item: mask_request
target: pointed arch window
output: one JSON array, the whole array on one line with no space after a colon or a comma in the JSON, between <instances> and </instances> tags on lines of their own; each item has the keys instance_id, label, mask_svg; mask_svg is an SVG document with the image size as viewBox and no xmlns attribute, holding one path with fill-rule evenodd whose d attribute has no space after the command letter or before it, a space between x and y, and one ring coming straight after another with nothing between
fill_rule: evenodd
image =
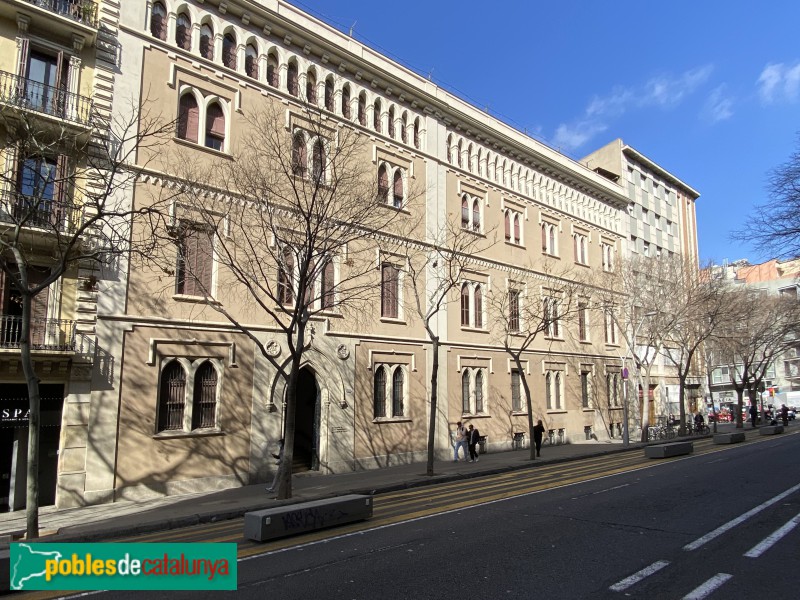
<instances>
[{"instance_id":1,"label":"pointed arch window","mask_svg":"<svg viewBox=\"0 0 800 600\"><path fill-rule=\"evenodd\" d=\"M389 108L388 119L388 133L389 137L394 138L396 133L395 128L395 111L393 106Z\"/></svg>"},{"instance_id":2,"label":"pointed arch window","mask_svg":"<svg viewBox=\"0 0 800 600\"><path fill-rule=\"evenodd\" d=\"M326 154L324 142L318 139L314 144L312 154L312 175L315 183L320 184L325 182L326 178Z\"/></svg>"},{"instance_id":3,"label":"pointed arch window","mask_svg":"<svg viewBox=\"0 0 800 600\"><path fill-rule=\"evenodd\" d=\"M381 128L381 104L379 100L376 100L374 104L373 111L373 127L376 132L380 133L382 129Z\"/></svg>"},{"instance_id":4,"label":"pointed arch window","mask_svg":"<svg viewBox=\"0 0 800 600\"><path fill-rule=\"evenodd\" d=\"M191 35L192 27L190 18L188 17L186 13L181 13L177 16L176 27L176 45L181 48L187 51L191 51Z\"/></svg>"},{"instance_id":5,"label":"pointed arch window","mask_svg":"<svg viewBox=\"0 0 800 600\"><path fill-rule=\"evenodd\" d=\"M464 283L461 288L460 299L461 313L461 327L468 327L470 324L470 290L468 284Z\"/></svg>"},{"instance_id":6,"label":"pointed arch window","mask_svg":"<svg viewBox=\"0 0 800 600\"><path fill-rule=\"evenodd\" d=\"M401 170L397 169L394 174L393 189L393 204L395 208L401 208L403 204L404 196L403 179Z\"/></svg>"},{"instance_id":7,"label":"pointed arch window","mask_svg":"<svg viewBox=\"0 0 800 600\"><path fill-rule=\"evenodd\" d=\"M202 57L208 60L214 60L214 34L213 30L209 24L203 24L201 28L200 39L200 53Z\"/></svg>"},{"instance_id":8,"label":"pointed arch window","mask_svg":"<svg viewBox=\"0 0 800 600\"><path fill-rule=\"evenodd\" d=\"M480 203L478 199L474 199L472 207L472 227L473 231L477 232L481 232L481 224Z\"/></svg>"},{"instance_id":9,"label":"pointed arch window","mask_svg":"<svg viewBox=\"0 0 800 600\"><path fill-rule=\"evenodd\" d=\"M462 374L462 414L468 414L471 412L470 385L470 376L469 372L465 369Z\"/></svg>"},{"instance_id":10,"label":"pointed arch window","mask_svg":"<svg viewBox=\"0 0 800 600\"><path fill-rule=\"evenodd\" d=\"M414 147L418 149L420 148L420 132L419 119L416 119L414 123L414 129L413 133L414 141Z\"/></svg>"},{"instance_id":11,"label":"pointed arch window","mask_svg":"<svg viewBox=\"0 0 800 600\"><path fill-rule=\"evenodd\" d=\"M279 304L288 305L292 303L294 299L293 289L294 269L294 256L290 247L284 247L282 254L282 263L278 268L277 292Z\"/></svg>"},{"instance_id":12,"label":"pointed arch window","mask_svg":"<svg viewBox=\"0 0 800 600\"><path fill-rule=\"evenodd\" d=\"M332 260L327 260L322 270L321 277L321 308L324 310L331 310L334 306L334 276L335 272L334 265Z\"/></svg>"},{"instance_id":13,"label":"pointed arch window","mask_svg":"<svg viewBox=\"0 0 800 600\"><path fill-rule=\"evenodd\" d=\"M482 304L483 298L482 288L480 284L475 286L474 295L474 326L477 328L483 328L483 308Z\"/></svg>"},{"instance_id":14,"label":"pointed arch window","mask_svg":"<svg viewBox=\"0 0 800 600\"><path fill-rule=\"evenodd\" d=\"M245 51L245 71L247 76L258 80L258 53L255 46L251 44L248 44Z\"/></svg>"},{"instance_id":15,"label":"pointed arch window","mask_svg":"<svg viewBox=\"0 0 800 600\"><path fill-rule=\"evenodd\" d=\"M296 62L290 62L288 66L287 73L287 91L293 96L297 97L299 94L298 67Z\"/></svg>"},{"instance_id":16,"label":"pointed arch window","mask_svg":"<svg viewBox=\"0 0 800 600\"><path fill-rule=\"evenodd\" d=\"M186 374L182 365L177 361L172 361L162 372L159 393L158 431L169 431L182 430L185 405L186 383Z\"/></svg>"},{"instance_id":17,"label":"pointed arch window","mask_svg":"<svg viewBox=\"0 0 800 600\"><path fill-rule=\"evenodd\" d=\"M334 103L334 84L331 78L327 78L325 84L325 88L324 92L325 96L325 106L326 110L333 112L335 110Z\"/></svg>"},{"instance_id":18,"label":"pointed arch window","mask_svg":"<svg viewBox=\"0 0 800 600\"><path fill-rule=\"evenodd\" d=\"M459 140L457 148L456 160L458 168L462 167L462 154L463 150L462 146L462 142L463 141Z\"/></svg>"},{"instance_id":19,"label":"pointed arch window","mask_svg":"<svg viewBox=\"0 0 800 600\"><path fill-rule=\"evenodd\" d=\"M470 218L469 203L468 198L465 193L462 197L461 208L461 224L462 228L469 228L470 222Z\"/></svg>"},{"instance_id":20,"label":"pointed arch window","mask_svg":"<svg viewBox=\"0 0 800 600\"><path fill-rule=\"evenodd\" d=\"M389 183L387 165L381 164L378 171L378 200L384 203L388 203Z\"/></svg>"},{"instance_id":21,"label":"pointed arch window","mask_svg":"<svg viewBox=\"0 0 800 600\"><path fill-rule=\"evenodd\" d=\"M267 82L269 86L277 88L279 84L278 67L278 63L277 59L274 54L269 54L267 62Z\"/></svg>"},{"instance_id":22,"label":"pointed arch window","mask_svg":"<svg viewBox=\"0 0 800 600\"><path fill-rule=\"evenodd\" d=\"M201 429L212 428L216 426L217 386L218 382L216 369L210 362L206 361L200 367L195 374L192 413L192 429Z\"/></svg>"},{"instance_id":23,"label":"pointed arch window","mask_svg":"<svg viewBox=\"0 0 800 600\"><path fill-rule=\"evenodd\" d=\"M177 128L177 134L179 138L198 143L199 113L199 108L195 97L190 93L186 93L180 97L179 108L179 112Z\"/></svg>"},{"instance_id":24,"label":"pointed arch window","mask_svg":"<svg viewBox=\"0 0 800 600\"><path fill-rule=\"evenodd\" d=\"M504 216L505 232L505 237L506 241L512 241L511 228L511 216L509 211L506 211Z\"/></svg>"},{"instance_id":25,"label":"pointed arch window","mask_svg":"<svg viewBox=\"0 0 800 600\"><path fill-rule=\"evenodd\" d=\"M206 122L206 129L205 146L220 151L224 151L225 131L225 119L223 111L218 103L212 103L207 107Z\"/></svg>"},{"instance_id":26,"label":"pointed arch window","mask_svg":"<svg viewBox=\"0 0 800 600\"><path fill-rule=\"evenodd\" d=\"M357 115L359 124L363 126L367 126L366 103L366 99L364 93L359 96L358 102Z\"/></svg>"},{"instance_id":27,"label":"pointed arch window","mask_svg":"<svg viewBox=\"0 0 800 600\"><path fill-rule=\"evenodd\" d=\"M408 125L407 118L407 114L403 113L401 120L401 139L403 143L407 143L407 131Z\"/></svg>"},{"instance_id":28,"label":"pointed arch window","mask_svg":"<svg viewBox=\"0 0 800 600\"><path fill-rule=\"evenodd\" d=\"M562 409L561 386L562 382L561 373L556 371L554 384L555 402L555 408L558 410Z\"/></svg>"},{"instance_id":29,"label":"pointed arch window","mask_svg":"<svg viewBox=\"0 0 800 600\"><path fill-rule=\"evenodd\" d=\"M520 245L521 241L520 214L514 214L514 242Z\"/></svg>"},{"instance_id":30,"label":"pointed arch window","mask_svg":"<svg viewBox=\"0 0 800 600\"><path fill-rule=\"evenodd\" d=\"M313 70L308 70L306 76L306 99L309 104L316 105L317 103L317 83L315 74Z\"/></svg>"},{"instance_id":31,"label":"pointed arch window","mask_svg":"<svg viewBox=\"0 0 800 600\"><path fill-rule=\"evenodd\" d=\"M373 408L374 418L382 418L386 416L386 371L384 367L380 365L375 372L374 379Z\"/></svg>"},{"instance_id":32,"label":"pointed arch window","mask_svg":"<svg viewBox=\"0 0 800 600\"><path fill-rule=\"evenodd\" d=\"M237 46L236 41L233 35L228 33L223 36L223 51L222 55L223 65L231 69L236 70L237 66Z\"/></svg>"},{"instance_id":33,"label":"pointed arch window","mask_svg":"<svg viewBox=\"0 0 800 600\"><path fill-rule=\"evenodd\" d=\"M399 312L399 269L393 265L385 262L382 266L382 280L381 291L382 311L381 316L388 318L398 318Z\"/></svg>"},{"instance_id":34,"label":"pointed arch window","mask_svg":"<svg viewBox=\"0 0 800 600\"><path fill-rule=\"evenodd\" d=\"M553 409L553 394L552 396L553 387L552 374L549 372L547 372L545 382L545 387L546 403L548 411Z\"/></svg>"},{"instance_id":35,"label":"pointed arch window","mask_svg":"<svg viewBox=\"0 0 800 600\"><path fill-rule=\"evenodd\" d=\"M393 417L400 417L404 416L404 373L402 368L399 367L395 369L393 376L392 395L392 409Z\"/></svg>"},{"instance_id":36,"label":"pointed arch window","mask_svg":"<svg viewBox=\"0 0 800 600\"><path fill-rule=\"evenodd\" d=\"M188 222L181 222L179 229L176 272L176 294L200 297L211 297L213 278L213 233L199 224Z\"/></svg>"},{"instance_id":37,"label":"pointed arch window","mask_svg":"<svg viewBox=\"0 0 800 600\"><path fill-rule=\"evenodd\" d=\"M307 173L307 149L304 135L300 132L297 132L294 136L293 140L292 157L292 174L299 177L305 177Z\"/></svg>"},{"instance_id":38,"label":"pointed arch window","mask_svg":"<svg viewBox=\"0 0 800 600\"><path fill-rule=\"evenodd\" d=\"M483 391L484 383L483 371L479 369L476 374L475 385L475 413L484 413Z\"/></svg>"},{"instance_id":39,"label":"pointed arch window","mask_svg":"<svg viewBox=\"0 0 800 600\"><path fill-rule=\"evenodd\" d=\"M165 7L162 2L155 2L152 6L150 26L151 35L163 41L166 41L167 33L167 15Z\"/></svg>"},{"instance_id":40,"label":"pointed arch window","mask_svg":"<svg viewBox=\"0 0 800 600\"><path fill-rule=\"evenodd\" d=\"M351 119L351 109L350 105L351 101L350 90L349 86L345 85L342 90L341 101L341 110L343 117L347 119Z\"/></svg>"}]
</instances>

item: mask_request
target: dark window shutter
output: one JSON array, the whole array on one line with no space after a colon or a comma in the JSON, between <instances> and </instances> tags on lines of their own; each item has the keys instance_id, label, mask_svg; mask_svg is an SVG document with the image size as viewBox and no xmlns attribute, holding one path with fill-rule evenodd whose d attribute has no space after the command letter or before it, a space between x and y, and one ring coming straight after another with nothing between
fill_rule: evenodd
<instances>
[{"instance_id":1,"label":"dark window shutter","mask_svg":"<svg viewBox=\"0 0 800 600\"><path fill-rule=\"evenodd\" d=\"M191 21L184 12L177 17L176 34L176 44L181 48L185 50L191 50Z\"/></svg>"},{"instance_id":2,"label":"dark window shutter","mask_svg":"<svg viewBox=\"0 0 800 600\"><path fill-rule=\"evenodd\" d=\"M469 303L469 288L468 284L464 283L461 289L461 326L469 326L469 314L470 310Z\"/></svg>"},{"instance_id":3,"label":"dark window shutter","mask_svg":"<svg viewBox=\"0 0 800 600\"><path fill-rule=\"evenodd\" d=\"M272 87L278 87L279 81L278 69L278 65L277 61L273 55L268 56L267 71L267 83Z\"/></svg>"},{"instance_id":4,"label":"dark window shutter","mask_svg":"<svg viewBox=\"0 0 800 600\"><path fill-rule=\"evenodd\" d=\"M388 202L388 194L389 190L388 173L386 166L382 164L379 168L378 175L378 197L379 201L384 202Z\"/></svg>"},{"instance_id":5,"label":"dark window shutter","mask_svg":"<svg viewBox=\"0 0 800 600\"><path fill-rule=\"evenodd\" d=\"M329 259L325 264L322 273L321 297L322 309L331 309L334 305L334 263Z\"/></svg>"},{"instance_id":6,"label":"dark window shutter","mask_svg":"<svg viewBox=\"0 0 800 600\"><path fill-rule=\"evenodd\" d=\"M298 81L298 68L296 63L291 63L288 65L287 76L287 88L289 93L294 96L298 96L299 92Z\"/></svg>"},{"instance_id":7,"label":"dark window shutter","mask_svg":"<svg viewBox=\"0 0 800 600\"><path fill-rule=\"evenodd\" d=\"M20 44L18 60L19 60L18 67L18 74L21 77L27 77L30 44L28 38L20 38Z\"/></svg>"},{"instance_id":8,"label":"dark window shutter","mask_svg":"<svg viewBox=\"0 0 800 600\"><path fill-rule=\"evenodd\" d=\"M32 347L41 347L46 345L47 317L49 294L49 288L44 288L37 294L31 298L31 315L30 342ZM29 289L41 284L49 274L49 270L42 267L28 267L27 272Z\"/></svg>"},{"instance_id":9,"label":"dark window shutter","mask_svg":"<svg viewBox=\"0 0 800 600\"><path fill-rule=\"evenodd\" d=\"M237 59L236 52L237 54L236 42L231 34L226 34L223 38L223 64L227 67L233 69L237 69Z\"/></svg>"},{"instance_id":10,"label":"dark window shutter","mask_svg":"<svg viewBox=\"0 0 800 600\"><path fill-rule=\"evenodd\" d=\"M398 318L398 270L393 266L385 263L382 268L382 317Z\"/></svg>"},{"instance_id":11,"label":"dark window shutter","mask_svg":"<svg viewBox=\"0 0 800 600\"><path fill-rule=\"evenodd\" d=\"M194 382L192 414L192 429L215 427L216 423L217 388L218 380L216 370L210 362L206 362L196 371Z\"/></svg>"},{"instance_id":12,"label":"dark window shutter","mask_svg":"<svg viewBox=\"0 0 800 600\"><path fill-rule=\"evenodd\" d=\"M199 108L193 94L187 93L180 97L178 125L178 137L196 143L198 139L199 113Z\"/></svg>"},{"instance_id":13,"label":"dark window shutter","mask_svg":"<svg viewBox=\"0 0 800 600\"><path fill-rule=\"evenodd\" d=\"M468 371L464 370L462 374L462 413L471 413L470 398L470 380Z\"/></svg>"},{"instance_id":14,"label":"dark window shutter","mask_svg":"<svg viewBox=\"0 0 800 600\"><path fill-rule=\"evenodd\" d=\"M511 241L511 219L510 212L506 211L504 220L505 228L505 237L506 241Z\"/></svg>"},{"instance_id":15,"label":"dark window shutter","mask_svg":"<svg viewBox=\"0 0 800 600\"><path fill-rule=\"evenodd\" d=\"M393 377L392 393L393 399L393 417L400 417L404 416L404 407L403 403L404 393L404 377L403 370L399 367L395 369Z\"/></svg>"},{"instance_id":16,"label":"dark window shutter","mask_svg":"<svg viewBox=\"0 0 800 600\"><path fill-rule=\"evenodd\" d=\"M477 328L482 328L483 325L482 320L482 289L480 285L476 285L474 293L474 326Z\"/></svg>"},{"instance_id":17,"label":"dark window shutter","mask_svg":"<svg viewBox=\"0 0 800 600\"><path fill-rule=\"evenodd\" d=\"M164 431L179 430L183 429L183 417L185 401L186 377L184 369L177 361L173 361L163 370L159 394L158 423L158 431Z\"/></svg>"},{"instance_id":18,"label":"dark window shutter","mask_svg":"<svg viewBox=\"0 0 800 600\"><path fill-rule=\"evenodd\" d=\"M469 218L470 220L469 211L468 200L466 195L462 197L461 208L461 224L462 228L469 228Z\"/></svg>"},{"instance_id":19,"label":"dark window shutter","mask_svg":"<svg viewBox=\"0 0 800 600\"><path fill-rule=\"evenodd\" d=\"M396 208L402 207L404 196L402 173L399 169L395 171L393 184L394 206Z\"/></svg>"},{"instance_id":20,"label":"dark window shutter","mask_svg":"<svg viewBox=\"0 0 800 600\"><path fill-rule=\"evenodd\" d=\"M225 119L224 114L220 106L216 103L210 105L207 110L206 135L206 140L205 145L214 149L222 151L224 147L225 133Z\"/></svg>"},{"instance_id":21,"label":"dark window shutter","mask_svg":"<svg viewBox=\"0 0 800 600\"><path fill-rule=\"evenodd\" d=\"M373 397L374 415L375 418L381 418L386 416L386 373L384 367L381 366L377 368L374 377L374 393Z\"/></svg>"},{"instance_id":22,"label":"dark window shutter","mask_svg":"<svg viewBox=\"0 0 800 600\"><path fill-rule=\"evenodd\" d=\"M520 220L520 215L515 213L514 220L514 243L519 244L521 243Z\"/></svg>"}]
</instances>

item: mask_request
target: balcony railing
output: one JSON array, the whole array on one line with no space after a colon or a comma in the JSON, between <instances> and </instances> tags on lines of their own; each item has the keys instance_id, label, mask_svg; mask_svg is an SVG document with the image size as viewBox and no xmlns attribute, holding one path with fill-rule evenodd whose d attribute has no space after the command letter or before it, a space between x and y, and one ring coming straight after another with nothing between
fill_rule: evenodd
<instances>
[{"instance_id":1,"label":"balcony railing","mask_svg":"<svg viewBox=\"0 0 800 600\"><path fill-rule=\"evenodd\" d=\"M28 196L15 191L0 192L0 222L17 225L29 228L37 228L67 234L75 231L81 223L83 206L45 198Z\"/></svg>"},{"instance_id":2,"label":"balcony railing","mask_svg":"<svg viewBox=\"0 0 800 600\"><path fill-rule=\"evenodd\" d=\"M75 351L75 324L73 320L31 318L30 341L32 350L69 351ZM0 348L7 349L16 349L20 347L22 328L22 318L18 316L0 315Z\"/></svg>"},{"instance_id":3,"label":"balcony railing","mask_svg":"<svg viewBox=\"0 0 800 600\"><path fill-rule=\"evenodd\" d=\"M61 119L89 127L92 114L92 99L76 94L4 71L0 71L0 102L24 109L42 113Z\"/></svg>"},{"instance_id":4,"label":"balcony railing","mask_svg":"<svg viewBox=\"0 0 800 600\"><path fill-rule=\"evenodd\" d=\"M28 3L66 17L93 28L97 28L97 4L92 0L24 0Z\"/></svg>"}]
</instances>

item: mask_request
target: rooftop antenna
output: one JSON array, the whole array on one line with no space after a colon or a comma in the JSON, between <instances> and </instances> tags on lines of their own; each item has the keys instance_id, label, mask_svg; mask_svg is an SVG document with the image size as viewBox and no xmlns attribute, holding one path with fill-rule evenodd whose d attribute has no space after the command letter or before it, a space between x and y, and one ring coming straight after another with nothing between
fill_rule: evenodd
<instances>
[{"instance_id":1,"label":"rooftop antenna","mask_svg":"<svg viewBox=\"0 0 800 600\"><path fill-rule=\"evenodd\" d=\"M357 19L351 26L349 30L349 37L351 37L352 39L354 29L357 23Z\"/></svg>"},{"instance_id":2,"label":"rooftop antenna","mask_svg":"<svg viewBox=\"0 0 800 600\"><path fill-rule=\"evenodd\" d=\"M434 71L434 67L433 69L432 67L428 74L427 78L430 82L432 79L432 75Z\"/></svg>"}]
</instances>

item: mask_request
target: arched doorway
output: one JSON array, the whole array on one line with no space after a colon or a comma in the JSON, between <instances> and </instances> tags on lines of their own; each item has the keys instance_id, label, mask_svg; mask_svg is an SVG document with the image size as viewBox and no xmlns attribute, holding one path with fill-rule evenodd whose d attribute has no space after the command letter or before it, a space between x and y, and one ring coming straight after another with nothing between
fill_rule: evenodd
<instances>
[{"instance_id":1,"label":"arched doorway","mask_svg":"<svg viewBox=\"0 0 800 600\"><path fill-rule=\"evenodd\" d=\"M298 379L295 420L295 435L293 453L293 472L319 470L320 411L319 392L315 376L312 370L306 367L300 370Z\"/></svg>"}]
</instances>

